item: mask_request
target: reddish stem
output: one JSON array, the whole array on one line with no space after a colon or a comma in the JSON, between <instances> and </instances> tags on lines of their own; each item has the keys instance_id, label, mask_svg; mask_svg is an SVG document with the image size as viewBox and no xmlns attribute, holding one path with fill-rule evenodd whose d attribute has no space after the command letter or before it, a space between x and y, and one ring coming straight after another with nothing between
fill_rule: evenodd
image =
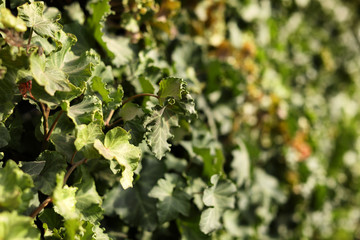
<instances>
[{"instance_id":1,"label":"reddish stem","mask_svg":"<svg viewBox=\"0 0 360 240\"><path fill-rule=\"evenodd\" d=\"M45 142L48 142L52 133L58 122L60 118L63 113L63 110L60 110L60 111L56 118L52 124L48 132L45 136L46 136L45 138Z\"/></svg>"},{"instance_id":2,"label":"reddish stem","mask_svg":"<svg viewBox=\"0 0 360 240\"><path fill-rule=\"evenodd\" d=\"M52 203L52 199L50 196L46 198L39 206L40 207L38 207L31 213L30 217L34 218L39 214L41 210L45 208L51 201Z\"/></svg>"},{"instance_id":3,"label":"reddish stem","mask_svg":"<svg viewBox=\"0 0 360 240\"><path fill-rule=\"evenodd\" d=\"M42 210L51 202L52 202L52 198L53 197L49 196L30 214L30 217L35 218L41 211ZM64 187L68 179L74 170L79 166L84 163L86 163L87 159L84 159L80 161L73 164L69 170L67 172L64 177L63 183L63 187Z\"/></svg>"}]
</instances>

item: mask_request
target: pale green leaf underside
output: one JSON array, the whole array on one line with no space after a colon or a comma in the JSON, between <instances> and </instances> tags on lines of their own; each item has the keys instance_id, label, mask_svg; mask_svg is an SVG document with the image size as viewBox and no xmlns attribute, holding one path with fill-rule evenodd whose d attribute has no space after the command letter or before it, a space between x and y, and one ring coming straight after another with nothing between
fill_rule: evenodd
<instances>
[{"instance_id":1,"label":"pale green leaf underside","mask_svg":"<svg viewBox=\"0 0 360 240\"><path fill-rule=\"evenodd\" d=\"M222 225L220 221L221 213L218 209L214 208L208 208L201 213L200 222L200 230L206 234L208 234L222 227Z\"/></svg>"},{"instance_id":2,"label":"pale green leaf underside","mask_svg":"<svg viewBox=\"0 0 360 240\"><path fill-rule=\"evenodd\" d=\"M234 195L236 191L236 187L233 183L228 180L219 179L219 175L213 175L211 179L211 183L215 186L213 186L209 188L204 191L203 200L204 204L207 206L212 206L219 209L233 208L235 204L235 199Z\"/></svg>"}]
</instances>

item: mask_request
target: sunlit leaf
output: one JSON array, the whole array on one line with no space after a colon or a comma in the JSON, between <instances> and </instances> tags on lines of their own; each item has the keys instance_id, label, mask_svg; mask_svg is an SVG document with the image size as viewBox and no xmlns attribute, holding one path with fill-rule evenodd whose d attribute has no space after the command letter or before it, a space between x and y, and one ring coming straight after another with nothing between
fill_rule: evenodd
<instances>
[{"instance_id":1,"label":"sunlit leaf","mask_svg":"<svg viewBox=\"0 0 360 240\"><path fill-rule=\"evenodd\" d=\"M106 133L104 142L100 141L99 139L95 139L94 146L103 157L111 161L111 170L116 174L121 173L120 183L124 189L134 186L132 185L133 179L134 171L137 167L140 159L141 154L141 150L137 147L129 143L130 135L123 128L117 127Z\"/></svg>"}]
</instances>

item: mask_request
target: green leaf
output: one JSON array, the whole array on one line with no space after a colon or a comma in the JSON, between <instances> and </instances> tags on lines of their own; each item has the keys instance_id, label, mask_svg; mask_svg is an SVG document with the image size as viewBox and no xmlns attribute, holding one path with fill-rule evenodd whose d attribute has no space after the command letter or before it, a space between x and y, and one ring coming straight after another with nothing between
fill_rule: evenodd
<instances>
[{"instance_id":1,"label":"green leaf","mask_svg":"<svg viewBox=\"0 0 360 240\"><path fill-rule=\"evenodd\" d=\"M112 63L117 67L123 66L124 65L130 62L134 57L134 53L131 47L130 43L130 39L125 37L119 36L115 36L105 35L101 38L106 44L107 52L111 59L112 57Z\"/></svg>"},{"instance_id":2,"label":"green leaf","mask_svg":"<svg viewBox=\"0 0 360 240\"><path fill-rule=\"evenodd\" d=\"M221 228L222 226L221 221L220 223L221 214L221 210L213 207L214 208L209 208L205 210L201 213L200 225L200 229L203 233L208 234L212 232Z\"/></svg>"},{"instance_id":3,"label":"green leaf","mask_svg":"<svg viewBox=\"0 0 360 240\"><path fill-rule=\"evenodd\" d=\"M63 188L63 182L65 173L63 172L61 173L56 175L56 186L53 193L52 197L54 205L54 210L59 214L64 217L65 220L74 219L79 219L79 211L76 207L76 192L77 188L66 185L65 184Z\"/></svg>"},{"instance_id":4,"label":"green leaf","mask_svg":"<svg viewBox=\"0 0 360 240\"><path fill-rule=\"evenodd\" d=\"M33 77L40 86L44 87L47 94L54 96L61 100L71 100L80 95L83 90L85 90L86 85L86 81L90 79L94 66L99 63L98 55L92 50L84 52L81 56L75 56L71 51L71 47L76 43L76 37L71 34L67 34L60 30L55 36L61 47L60 51L52 52L49 56L32 54L30 57L30 71ZM40 97L44 98L40 92L38 95L33 96L37 98Z\"/></svg>"},{"instance_id":5,"label":"green leaf","mask_svg":"<svg viewBox=\"0 0 360 240\"><path fill-rule=\"evenodd\" d=\"M133 119L136 117L141 117L145 114L144 113L140 107L136 104L129 102L122 106L120 113L120 116L125 122Z\"/></svg>"},{"instance_id":6,"label":"green leaf","mask_svg":"<svg viewBox=\"0 0 360 240\"><path fill-rule=\"evenodd\" d=\"M16 210L19 212L24 212L28 207L28 205L34 194L32 188L34 185L31 176L23 172L17 165L13 160L8 160L4 168L0 168L0 210Z\"/></svg>"},{"instance_id":7,"label":"green leaf","mask_svg":"<svg viewBox=\"0 0 360 240\"><path fill-rule=\"evenodd\" d=\"M211 178L212 187L205 189L203 197L203 201L206 206L210 207L202 212L200 222L200 227L201 231L207 234L218 229L222 227L222 224L220 223L220 219L223 211L229 208L235 208L235 200L236 186L230 181L226 179L220 179L220 175L213 175Z\"/></svg>"},{"instance_id":8,"label":"green leaf","mask_svg":"<svg viewBox=\"0 0 360 240\"><path fill-rule=\"evenodd\" d=\"M41 162L45 161L45 166L42 170L39 175L35 177L34 181L36 189L40 190L43 194L47 195L51 195L54 190L56 186L56 176L58 173L65 172L66 170L67 165L66 160L63 155L57 152L53 151L43 151L37 159L37 161Z\"/></svg>"},{"instance_id":9,"label":"green leaf","mask_svg":"<svg viewBox=\"0 0 360 240\"><path fill-rule=\"evenodd\" d=\"M93 35L97 42L105 49L106 49L106 45L102 39L103 35L103 30L106 19L111 13L112 15L111 7L109 2L111 1L107 0L101 0L99 1L93 1L88 3L87 9L90 13L90 15L87 19L87 24L91 33L93 33Z\"/></svg>"},{"instance_id":10,"label":"green leaf","mask_svg":"<svg viewBox=\"0 0 360 240\"><path fill-rule=\"evenodd\" d=\"M24 21L18 17L13 16L10 10L6 8L1 8L0 15L0 22L7 28L12 28L16 30L18 32L25 32L27 29L26 25Z\"/></svg>"},{"instance_id":11,"label":"green leaf","mask_svg":"<svg viewBox=\"0 0 360 240\"><path fill-rule=\"evenodd\" d=\"M53 62L48 61L45 55L40 55L32 54L30 57L31 72L34 78L40 86L44 86L46 91L53 97L56 91L63 91L68 92L72 90L70 81L68 79L66 74L58 68L51 63Z\"/></svg>"},{"instance_id":12,"label":"green leaf","mask_svg":"<svg viewBox=\"0 0 360 240\"><path fill-rule=\"evenodd\" d=\"M32 177L34 178L39 175L44 168L45 166L46 161L34 161L30 162L21 162L21 167L22 171L23 171L28 174Z\"/></svg>"},{"instance_id":13,"label":"green leaf","mask_svg":"<svg viewBox=\"0 0 360 240\"><path fill-rule=\"evenodd\" d=\"M92 77L91 86L91 87L94 92L98 92L102 98L102 101L106 103L106 104L110 102L112 100L109 96L110 92L106 87L105 81L104 83L101 78L96 76L93 79Z\"/></svg>"},{"instance_id":14,"label":"green leaf","mask_svg":"<svg viewBox=\"0 0 360 240\"><path fill-rule=\"evenodd\" d=\"M94 122L92 122L88 125L82 124L76 126L76 139L74 143L77 151L81 151L87 159L95 158L100 156L94 146L95 139L100 139L98 140L103 141L104 137L104 133L103 133L100 125Z\"/></svg>"},{"instance_id":15,"label":"green leaf","mask_svg":"<svg viewBox=\"0 0 360 240\"><path fill-rule=\"evenodd\" d=\"M170 131L170 128L173 127L178 126L177 117L174 113L166 109L166 107L164 107L159 110L153 110L152 115L147 117L144 122L144 126L147 130L146 137L147 142L151 148L152 151L158 159L161 159L170 148L171 144L168 143L168 139L173 138L173 136Z\"/></svg>"},{"instance_id":16,"label":"green leaf","mask_svg":"<svg viewBox=\"0 0 360 240\"><path fill-rule=\"evenodd\" d=\"M0 80L0 121L4 121L11 114L13 110L15 101L14 96L17 90L16 82L18 81L19 72L24 69L29 67L29 63L28 58L25 52L26 51L22 51L17 54L12 54L10 47L0 49L0 59L2 60L1 64L3 69L6 68L6 72L4 78Z\"/></svg>"},{"instance_id":17,"label":"green leaf","mask_svg":"<svg viewBox=\"0 0 360 240\"><path fill-rule=\"evenodd\" d=\"M204 191L203 200L204 204L207 206L212 206L221 210L228 208L234 208L235 204L235 198L234 194L236 193L236 187L231 181L224 179L220 179L219 175L213 175L211 178L211 183L214 185Z\"/></svg>"},{"instance_id":18,"label":"green leaf","mask_svg":"<svg viewBox=\"0 0 360 240\"><path fill-rule=\"evenodd\" d=\"M103 144L99 139L95 139L94 146L103 157L111 161L111 170L116 174L121 172L120 182L123 188L126 189L132 186L134 171L137 167L141 156L141 150L137 147L129 143L130 134L120 127L116 127L108 132L107 133Z\"/></svg>"},{"instance_id":19,"label":"green leaf","mask_svg":"<svg viewBox=\"0 0 360 240\"><path fill-rule=\"evenodd\" d=\"M158 212L157 213L159 218L159 222L162 223L178 218L179 214L186 216L188 216L190 208L190 201L189 203L190 196L178 188L176 188L179 182L179 177L175 174L165 174L165 179L158 180L157 185L150 191L149 196L158 199L157 208Z\"/></svg>"},{"instance_id":20,"label":"green leaf","mask_svg":"<svg viewBox=\"0 0 360 240\"><path fill-rule=\"evenodd\" d=\"M63 219L60 215L55 212L53 208L46 208L40 213L39 213L38 217L42 223L47 225L50 230L61 227Z\"/></svg>"},{"instance_id":21,"label":"green leaf","mask_svg":"<svg viewBox=\"0 0 360 240\"><path fill-rule=\"evenodd\" d=\"M72 106L68 109L67 114L72 120L75 124L76 125L84 124L88 124L92 122L96 122L101 123L102 121L102 105L100 99L95 96L90 96L88 95L84 97L85 98L81 102Z\"/></svg>"},{"instance_id":22,"label":"green leaf","mask_svg":"<svg viewBox=\"0 0 360 240\"><path fill-rule=\"evenodd\" d=\"M103 210L101 207L102 203L102 199L97 192L94 179L91 177L84 166L80 166L80 174L81 182L74 185L78 189L76 193L76 208L80 210L82 220L90 221L91 223L95 223L99 221L103 216Z\"/></svg>"},{"instance_id":23,"label":"green leaf","mask_svg":"<svg viewBox=\"0 0 360 240\"><path fill-rule=\"evenodd\" d=\"M28 27L33 28L35 32L41 36L46 37L55 37L55 33L61 30L61 25L57 22L60 18L60 15L58 11L54 12L54 7L49 12L49 8L44 14L45 7L44 2L33 2L31 3L26 3L18 8L18 16L23 19Z\"/></svg>"},{"instance_id":24,"label":"green leaf","mask_svg":"<svg viewBox=\"0 0 360 240\"><path fill-rule=\"evenodd\" d=\"M18 215L16 211L10 212L5 212L0 212L0 239L13 240L23 239L30 240L36 240L40 239L40 232L35 226L31 217L23 216Z\"/></svg>"},{"instance_id":25,"label":"green leaf","mask_svg":"<svg viewBox=\"0 0 360 240\"><path fill-rule=\"evenodd\" d=\"M161 177L165 169L164 164L151 157L143 159L142 164L142 169L140 173L140 179L135 184L133 188L125 190L120 186L113 189L105 195L103 204L106 214L109 215L114 212L120 216L123 221L131 226L140 226L149 231L154 231L157 225L156 200L148 196L148 194L155 184L157 180Z\"/></svg>"},{"instance_id":26,"label":"green leaf","mask_svg":"<svg viewBox=\"0 0 360 240\"><path fill-rule=\"evenodd\" d=\"M0 148L7 146L10 140L10 135L7 129L3 123L1 121L0 126L0 137L1 135L0 142Z\"/></svg>"},{"instance_id":27,"label":"green leaf","mask_svg":"<svg viewBox=\"0 0 360 240\"><path fill-rule=\"evenodd\" d=\"M162 80L161 81L159 85L159 93L158 91L159 101L160 105L163 106L168 98L172 98L178 101L181 99L183 91L185 91L185 88L186 84L183 80L179 78L170 77Z\"/></svg>"}]
</instances>

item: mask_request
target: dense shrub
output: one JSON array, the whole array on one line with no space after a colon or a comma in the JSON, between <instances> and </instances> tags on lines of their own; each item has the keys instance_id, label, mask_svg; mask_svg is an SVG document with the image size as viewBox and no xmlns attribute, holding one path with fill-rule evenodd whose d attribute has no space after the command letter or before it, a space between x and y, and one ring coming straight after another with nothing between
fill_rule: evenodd
<instances>
[{"instance_id":1,"label":"dense shrub","mask_svg":"<svg viewBox=\"0 0 360 240\"><path fill-rule=\"evenodd\" d=\"M359 82L360 44L359 4L355 1L322 0L229 0L205 1L151 0L25 1L0 1L0 152L0 239L282 239L360 239L360 163L359 112L360 86Z\"/></svg>"}]
</instances>

